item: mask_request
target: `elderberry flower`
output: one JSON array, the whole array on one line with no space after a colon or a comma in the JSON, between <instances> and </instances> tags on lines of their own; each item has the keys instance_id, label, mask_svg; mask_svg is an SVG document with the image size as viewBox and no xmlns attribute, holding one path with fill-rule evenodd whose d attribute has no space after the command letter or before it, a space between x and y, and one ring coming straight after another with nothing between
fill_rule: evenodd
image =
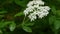
<instances>
[{"instance_id":1,"label":"elderberry flower","mask_svg":"<svg viewBox=\"0 0 60 34\"><path fill-rule=\"evenodd\" d=\"M28 17L30 17L28 18L32 20L30 21L35 21L33 20L37 18L35 13L31 13Z\"/></svg>"},{"instance_id":2,"label":"elderberry flower","mask_svg":"<svg viewBox=\"0 0 60 34\"><path fill-rule=\"evenodd\" d=\"M30 1L27 5L27 7L33 6L36 5L44 5L44 2L40 0L32 0L34 1Z\"/></svg>"},{"instance_id":3,"label":"elderberry flower","mask_svg":"<svg viewBox=\"0 0 60 34\"><path fill-rule=\"evenodd\" d=\"M44 3L42 0L32 0L34 1L30 1L27 5L27 7L24 11L25 16L28 16L31 21L33 21L38 18L43 18L43 17L48 15L49 13L50 7L48 6L41 6L45 4ZM37 16L38 16L38 17L37 18Z\"/></svg>"}]
</instances>

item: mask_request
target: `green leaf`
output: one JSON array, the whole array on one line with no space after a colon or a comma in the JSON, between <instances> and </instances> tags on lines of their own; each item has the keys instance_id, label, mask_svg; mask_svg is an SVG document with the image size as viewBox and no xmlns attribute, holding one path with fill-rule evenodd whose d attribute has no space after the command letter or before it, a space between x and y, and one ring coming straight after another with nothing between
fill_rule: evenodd
<instances>
[{"instance_id":1,"label":"green leaf","mask_svg":"<svg viewBox=\"0 0 60 34\"><path fill-rule=\"evenodd\" d=\"M16 24L14 22L9 25L10 31L14 31L16 27Z\"/></svg>"},{"instance_id":2,"label":"green leaf","mask_svg":"<svg viewBox=\"0 0 60 34\"><path fill-rule=\"evenodd\" d=\"M0 30L0 34L3 34L2 30Z\"/></svg>"},{"instance_id":3,"label":"green leaf","mask_svg":"<svg viewBox=\"0 0 60 34\"><path fill-rule=\"evenodd\" d=\"M15 0L15 3L23 7L26 7L26 5L29 0L21 0L23 1L19 0Z\"/></svg>"},{"instance_id":4,"label":"green leaf","mask_svg":"<svg viewBox=\"0 0 60 34\"><path fill-rule=\"evenodd\" d=\"M55 29L59 29L60 27L60 20L56 20L54 24L55 28Z\"/></svg>"},{"instance_id":5,"label":"green leaf","mask_svg":"<svg viewBox=\"0 0 60 34\"><path fill-rule=\"evenodd\" d=\"M56 0L59 2L60 2L60 0Z\"/></svg>"},{"instance_id":6,"label":"green leaf","mask_svg":"<svg viewBox=\"0 0 60 34\"><path fill-rule=\"evenodd\" d=\"M23 12L20 12L16 14L15 17L17 16L21 16L24 15Z\"/></svg>"},{"instance_id":7,"label":"green leaf","mask_svg":"<svg viewBox=\"0 0 60 34\"><path fill-rule=\"evenodd\" d=\"M51 25L55 22L56 18L56 16L50 16L49 19L49 24L51 24Z\"/></svg>"},{"instance_id":8,"label":"green leaf","mask_svg":"<svg viewBox=\"0 0 60 34\"><path fill-rule=\"evenodd\" d=\"M32 29L30 27L24 26L23 25L23 30L25 30L27 32L32 32Z\"/></svg>"},{"instance_id":9,"label":"green leaf","mask_svg":"<svg viewBox=\"0 0 60 34\"><path fill-rule=\"evenodd\" d=\"M1 28L5 27L11 23L11 21L1 21L0 24L0 28Z\"/></svg>"},{"instance_id":10,"label":"green leaf","mask_svg":"<svg viewBox=\"0 0 60 34\"><path fill-rule=\"evenodd\" d=\"M7 13L7 11L0 11L0 15L1 14Z\"/></svg>"},{"instance_id":11,"label":"green leaf","mask_svg":"<svg viewBox=\"0 0 60 34\"><path fill-rule=\"evenodd\" d=\"M60 10L57 10L56 15L57 16L59 16L60 18Z\"/></svg>"},{"instance_id":12,"label":"green leaf","mask_svg":"<svg viewBox=\"0 0 60 34\"><path fill-rule=\"evenodd\" d=\"M56 7L54 6L51 7L53 14L57 15L56 14Z\"/></svg>"},{"instance_id":13,"label":"green leaf","mask_svg":"<svg viewBox=\"0 0 60 34\"><path fill-rule=\"evenodd\" d=\"M4 15L0 15L0 18L4 17Z\"/></svg>"}]
</instances>

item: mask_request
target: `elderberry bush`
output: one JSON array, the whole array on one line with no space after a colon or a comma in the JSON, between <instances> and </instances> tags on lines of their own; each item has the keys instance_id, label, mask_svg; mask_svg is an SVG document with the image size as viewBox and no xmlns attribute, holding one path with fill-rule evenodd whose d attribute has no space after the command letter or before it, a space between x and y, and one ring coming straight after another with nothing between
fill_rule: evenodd
<instances>
[{"instance_id":1,"label":"elderberry bush","mask_svg":"<svg viewBox=\"0 0 60 34\"><path fill-rule=\"evenodd\" d=\"M60 34L60 0L0 0L0 34Z\"/></svg>"}]
</instances>

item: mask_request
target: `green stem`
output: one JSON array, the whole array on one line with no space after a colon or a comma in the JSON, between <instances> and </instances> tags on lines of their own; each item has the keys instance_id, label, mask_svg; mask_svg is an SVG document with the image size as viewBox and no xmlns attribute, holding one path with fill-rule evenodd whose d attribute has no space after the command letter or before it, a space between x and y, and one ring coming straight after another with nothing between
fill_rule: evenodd
<instances>
[{"instance_id":1,"label":"green stem","mask_svg":"<svg viewBox=\"0 0 60 34\"><path fill-rule=\"evenodd\" d=\"M57 30L55 30L55 34L58 34Z\"/></svg>"},{"instance_id":2,"label":"green stem","mask_svg":"<svg viewBox=\"0 0 60 34\"><path fill-rule=\"evenodd\" d=\"M22 22L23 23L16 26L19 27L23 25L25 20L26 16L25 16Z\"/></svg>"},{"instance_id":3,"label":"green stem","mask_svg":"<svg viewBox=\"0 0 60 34\"><path fill-rule=\"evenodd\" d=\"M22 25L23 25L26 17L26 15L23 20Z\"/></svg>"}]
</instances>

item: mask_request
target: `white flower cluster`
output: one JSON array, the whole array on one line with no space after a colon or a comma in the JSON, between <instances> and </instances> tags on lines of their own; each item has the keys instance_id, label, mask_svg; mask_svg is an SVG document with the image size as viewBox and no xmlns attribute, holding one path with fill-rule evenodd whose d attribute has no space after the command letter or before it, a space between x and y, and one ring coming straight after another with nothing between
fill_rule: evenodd
<instances>
[{"instance_id":1,"label":"white flower cluster","mask_svg":"<svg viewBox=\"0 0 60 34\"><path fill-rule=\"evenodd\" d=\"M34 1L30 1L27 5L27 7L25 11L24 9L24 13L26 17L28 14L29 20L30 18L32 22L33 21L38 18L43 18L41 17L48 16L46 15L50 13L48 12L50 9L51 8L47 6L43 6L44 4L45 3L41 0L32 0ZM37 16L38 16L38 17L37 18Z\"/></svg>"}]
</instances>

